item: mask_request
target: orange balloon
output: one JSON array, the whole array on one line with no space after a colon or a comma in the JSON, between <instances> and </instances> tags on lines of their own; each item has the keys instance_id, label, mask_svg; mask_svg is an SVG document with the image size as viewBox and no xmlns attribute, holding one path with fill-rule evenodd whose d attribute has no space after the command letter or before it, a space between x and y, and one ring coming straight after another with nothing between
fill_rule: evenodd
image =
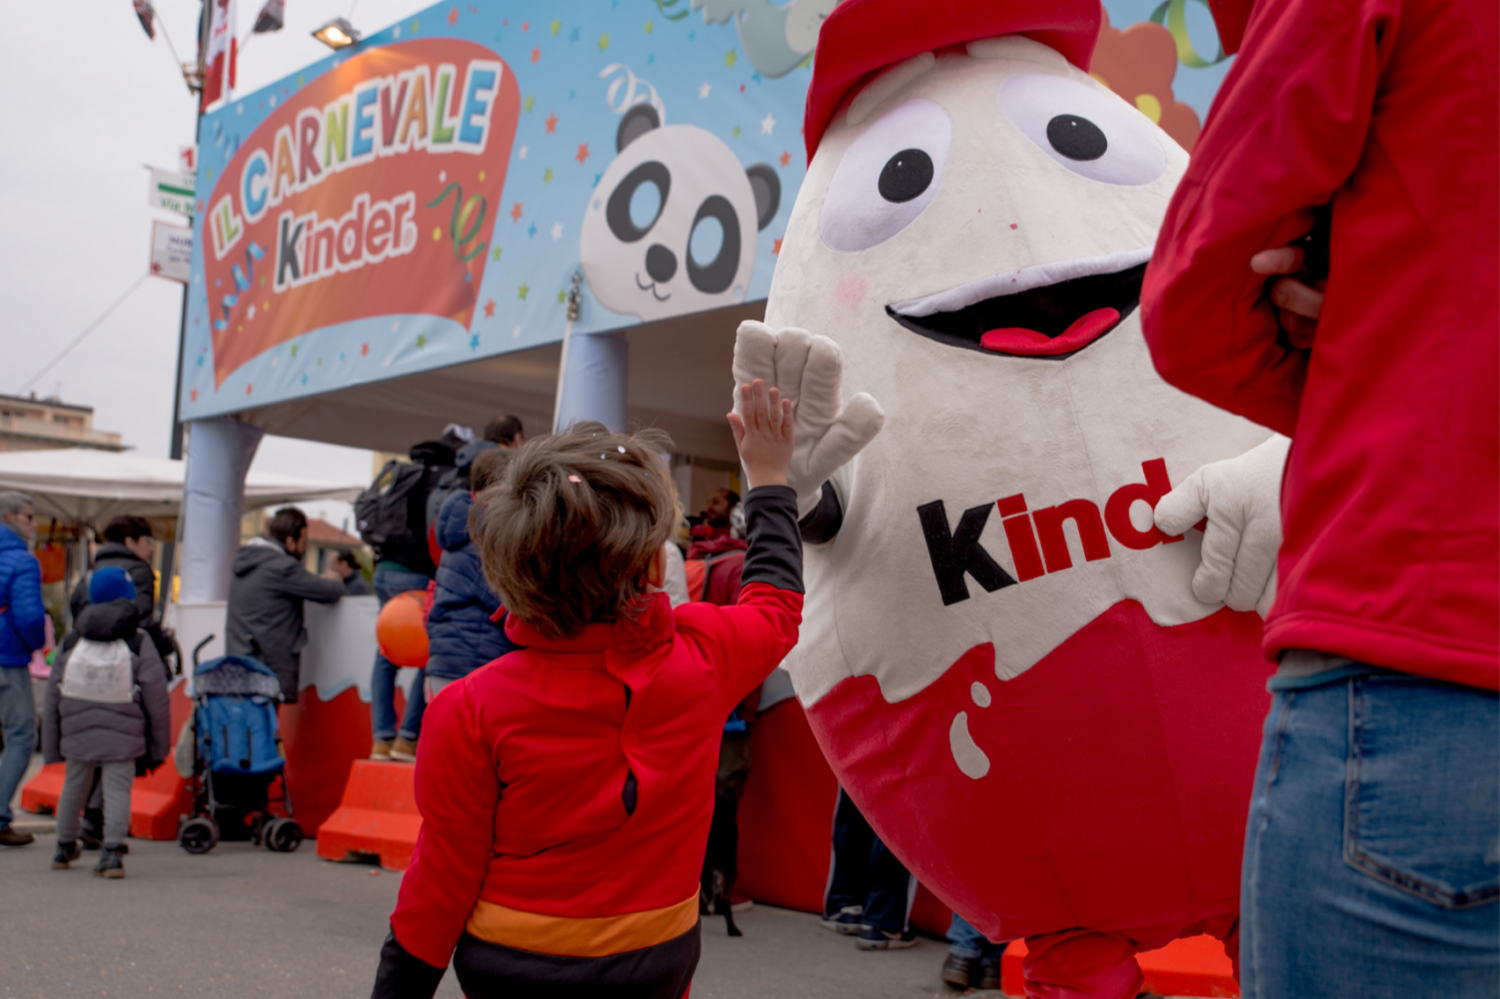
<instances>
[{"instance_id":1,"label":"orange balloon","mask_svg":"<svg viewBox=\"0 0 1500 999\"><path fill-rule=\"evenodd\" d=\"M429 652L428 639L425 627L426 617L426 591L412 590L397 595L382 608L377 619L376 635L380 652L393 664L403 667L423 667L427 663Z\"/></svg>"}]
</instances>

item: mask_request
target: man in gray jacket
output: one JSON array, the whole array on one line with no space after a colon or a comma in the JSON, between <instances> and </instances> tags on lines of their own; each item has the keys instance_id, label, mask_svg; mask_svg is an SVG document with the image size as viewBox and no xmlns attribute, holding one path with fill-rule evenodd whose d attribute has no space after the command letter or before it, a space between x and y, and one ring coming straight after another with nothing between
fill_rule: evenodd
<instances>
[{"instance_id":1,"label":"man in gray jacket","mask_svg":"<svg viewBox=\"0 0 1500 999\"><path fill-rule=\"evenodd\" d=\"M46 763L66 762L66 776L57 807L57 848L52 867L66 870L79 856L80 815L97 770L103 791L104 823L103 849L94 873L111 879L125 876L120 850L130 822L130 798L138 760L159 765L169 754L172 736L166 671L151 639L141 630L134 583L122 568L108 567L94 571L89 588L90 604L74 623L80 639L53 665L47 687L43 720L43 750Z\"/></svg>"},{"instance_id":2,"label":"man in gray jacket","mask_svg":"<svg viewBox=\"0 0 1500 999\"><path fill-rule=\"evenodd\" d=\"M233 563L227 606L226 653L254 657L269 666L279 678L286 703L296 703L298 693L301 651L308 641L303 619L304 599L320 603L336 603L346 590L341 580L315 575L304 568L302 559L307 549L307 518L300 509L289 507L277 511L270 521L268 538L255 538L240 548Z\"/></svg>"}]
</instances>

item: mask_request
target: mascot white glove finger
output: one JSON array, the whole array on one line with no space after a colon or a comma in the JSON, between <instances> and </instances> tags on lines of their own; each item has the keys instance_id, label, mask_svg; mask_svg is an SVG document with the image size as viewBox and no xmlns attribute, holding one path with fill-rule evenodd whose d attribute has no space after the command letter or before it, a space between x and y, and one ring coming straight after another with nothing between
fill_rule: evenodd
<instances>
[{"instance_id":1,"label":"mascot white glove finger","mask_svg":"<svg viewBox=\"0 0 1500 999\"><path fill-rule=\"evenodd\" d=\"M798 495L799 514L805 516L818 506L822 484L873 440L883 427L884 413L875 399L863 392L844 402L842 395L842 354L833 340L790 327L775 332L761 322L745 321L738 328L733 366L736 386L760 378L793 402L794 450L787 481Z\"/></svg>"},{"instance_id":2,"label":"mascot white glove finger","mask_svg":"<svg viewBox=\"0 0 1500 999\"><path fill-rule=\"evenodd\" d=\"M1275 434L1270 439L1238 457L1202 466L1158 503L1155 513L1156 526L1168 534L1181 534L1206 517L1201 563L1192 582L1194 596L1205 604L1222 602L1236 611L1256 610L1264 617L1274 600L1276 559L1282 539L1279 504L1281 479L1290 440Z\"/></svg>"}]
</instances>

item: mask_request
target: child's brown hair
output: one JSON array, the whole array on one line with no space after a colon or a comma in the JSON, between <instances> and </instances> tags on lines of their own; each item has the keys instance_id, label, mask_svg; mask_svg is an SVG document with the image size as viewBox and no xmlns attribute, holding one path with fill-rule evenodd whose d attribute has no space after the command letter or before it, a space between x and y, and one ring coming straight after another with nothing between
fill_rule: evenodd
<instances>
[{"instance_id":1,"label":"child's brown hair","mask_svg":"<svg viewBox=\"0 0 1500 999\"><path fill-rule=\"evenodd\" d=\"M500 480L477 498L485 510L476 541L487 581L510 612L552 638L576 635L587 625L628 615L646 591L648 568L672 529L674 491L662 455L670 450L670 439L656 430L631 435L614 434L595 424L581 425L560 434L531 441L515 453Z\"/></svg>"}]
</instances>

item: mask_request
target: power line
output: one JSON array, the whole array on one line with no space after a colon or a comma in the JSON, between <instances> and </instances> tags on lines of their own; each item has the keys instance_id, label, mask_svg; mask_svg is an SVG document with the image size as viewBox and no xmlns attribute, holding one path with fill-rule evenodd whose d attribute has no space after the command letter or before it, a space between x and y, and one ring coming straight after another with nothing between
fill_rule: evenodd
<instances>
[{"instance_id":1,"label":"power line","mask_svg":"<svg viewBox=\"0 0 1500 999\"><path fill-rule=\"evenodd\" d=\"M87 327L65 348L20 388L16 395L23 395L80 344L141 286L151 275L149 271L143 274L97 318Z\"/></svg>"}]
</instances>

